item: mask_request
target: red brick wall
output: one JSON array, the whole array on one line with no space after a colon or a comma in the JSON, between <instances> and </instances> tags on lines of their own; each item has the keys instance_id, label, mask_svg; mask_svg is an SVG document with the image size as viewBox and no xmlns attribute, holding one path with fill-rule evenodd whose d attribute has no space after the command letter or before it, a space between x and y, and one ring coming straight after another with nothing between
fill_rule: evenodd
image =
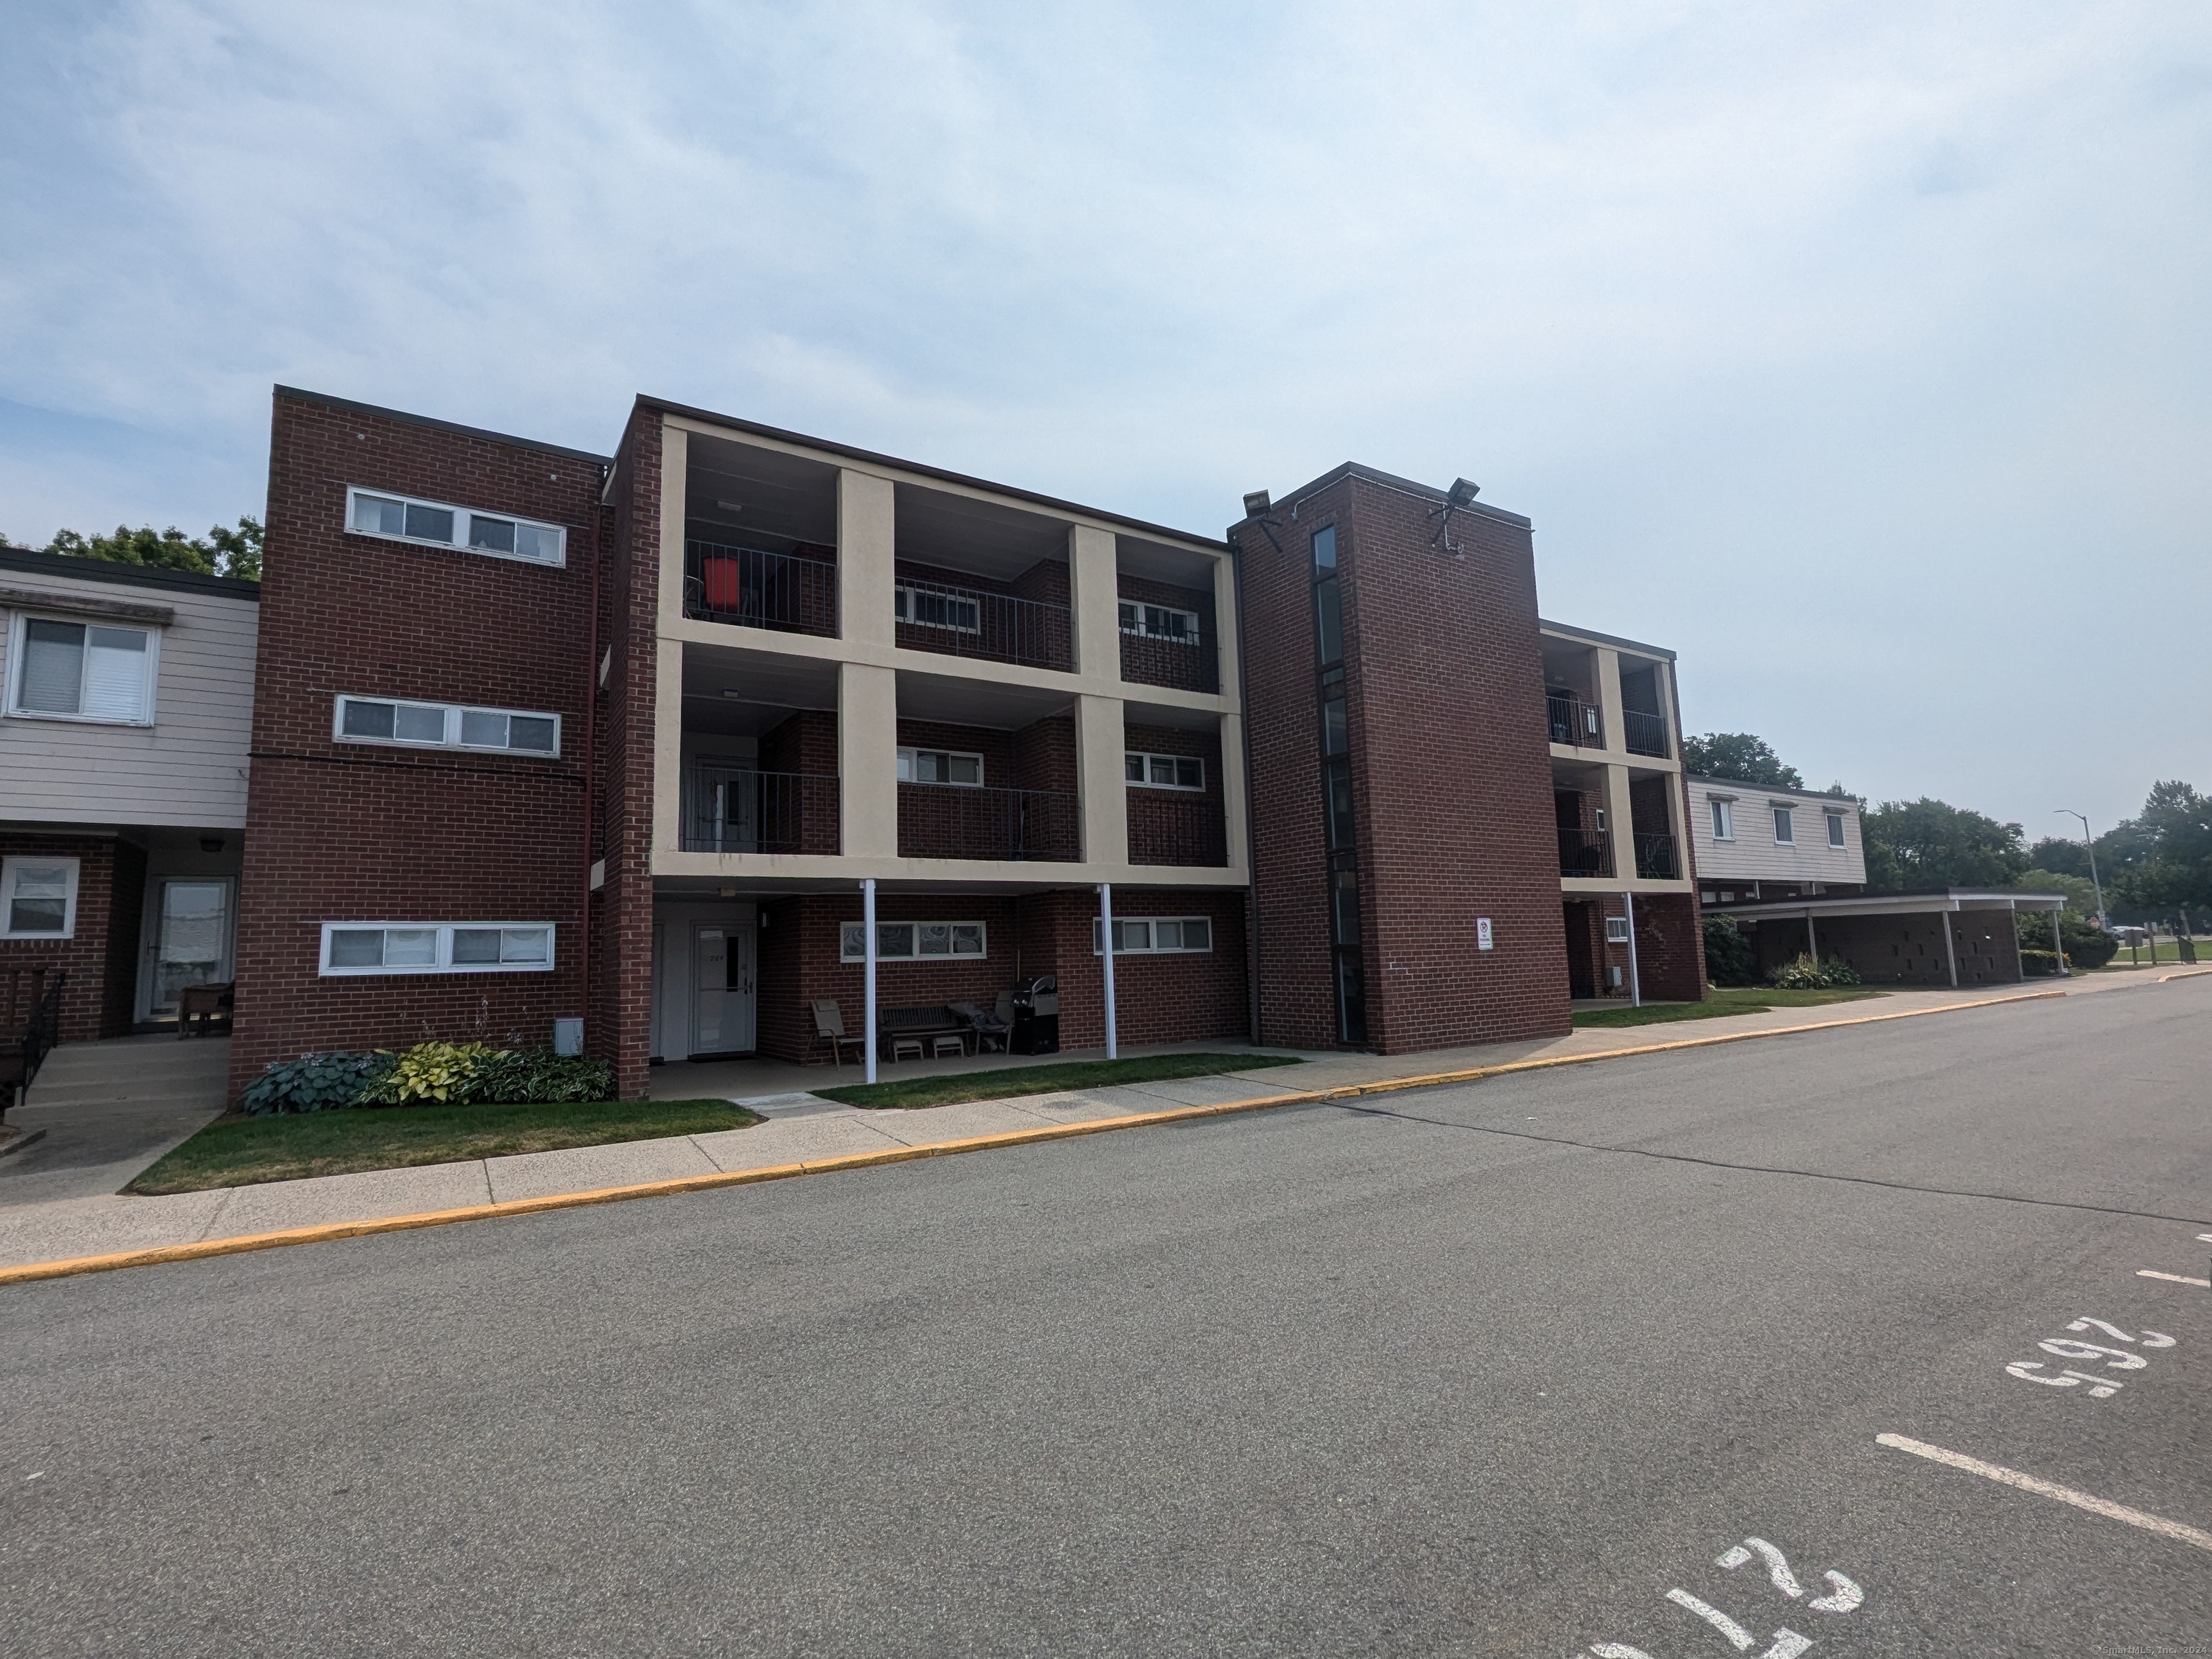
<instances>
[{"instance_id":1,"label":"red brick wall","mask_svg":"<svg viewBox=\"0 0 2212 1659\"><path fill-rule=\"evenodd\" d=\"M1263 1042L1331 1047L1336 1036L1329 950L1310 568L1310 532L1327 523L1337 526L1370 1046L1388 1053L1562 1034L1570 1024L1531 542L1526 528L1465 514L1453 519L1456 556L1431 544L1436 525L1424 502L1353 476L1301 500L1295 524L1279 512L1275 545L1254 526L1238 530L1245 594L1247 705L1252 745ZM1475 950L1476 917L1492 920L1496 949Z\"/></svg>"},{"instance_id":2,"label":"red brick wall","mask_svg":"<svg viewBox=\"0 0 2212 1659\"><path fill-rule=\"evenodd\" d=\"M248 811L238 935L238 1024L230 1082L234 1095L270 1060L322 1048L402 1045L428 1037L550 1042L553 1018L586 1012L586 969L578 952L584 910L586 639L600 472L589 459L279 393L275 403ZM555 973L319 977L319 923L345 921L544 921L557 925ZM545 711L562 716L562 755L555 762L338 744L331 738L335 697L343 691ZM557 522L569 527L564 569L351 534L345 526L348 483Z\"/></svg>"},{"instance_id":3,"label":"red brick wall","mask_svg":"<svg viewBox=\"0 0 2212 1659\"><path fill-rule=\"evenodd\" d=\"M595 992L586 1024L586 1048L615 1062L618 1091L625 1099L645 1094L649 1073L652 986L653 880L651 872L657 672L656 623L660 562L660 504L664 430L658 410L635 405L616 460L602 586L601 642L611 657L606 691L600 700L596 822L606 872L593 916Z\"/></svg>"},{"instance_id":4,"label":"red brick wall","mask_svg":"<svg viewBox=\"0 0 2212 1659\"><path fill-rule=\"evenodd\" d=\"M0 939L0 973L26 970L66 971L58 1041L70 1043L128 1033L134 1012L137 945L143 905L145 860L140 849L114 839L38 833L0 835L0 855L71 856L80 860L73 935L66 939ZM27 996L27 982L18 994Z\"/></svg>"},{"instance_id":5,"label":"red brick wall","mask_svg":"<svg viewBox=\"0 0 2212 1659\"><path fill-rule=\"evenodd\" d=\"M1700 1001L1705 994L1700 913L1694 894L1639 894L1635 903L1637 964L1643 996L1649 1000Z\"/></svg>"},{"instance_id":6,"label":"red brick wall","mask_svg":"<svg viewBox=\"0 0 2212 1659\"><path fill-rule=\"evenodd\" d=\"M1224 864L1226 857L1221 748L1218 732L1126 723L1125 749L1145 753L1199 757L1205 763L1203 793L1133 786L1124 789L1132 863L1202 866Z\"/></svg>"}]
</instances>

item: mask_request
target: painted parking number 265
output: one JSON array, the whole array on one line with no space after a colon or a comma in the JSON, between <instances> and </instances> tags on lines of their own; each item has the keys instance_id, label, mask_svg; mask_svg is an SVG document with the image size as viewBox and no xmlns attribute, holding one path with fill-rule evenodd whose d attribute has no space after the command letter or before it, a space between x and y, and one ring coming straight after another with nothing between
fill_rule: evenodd
<instances>
[{"instance_id":1,"label":"painted parking number 265","mask_svg":"<svg viewBox=\"0 0 2212 1659\"><path fill-rule=\"evenodd\" d=\"M2039 1345L2042 1351L2060 1359L2099 1365L2096 1370L2059 1369L2046 1373L2045 1361L2017 1361L2006 1365L2008 1374L2020 1380L2059 1389L2085 1388L2087 1398L2103 1400L2118 1392L2124 1386L2107 1374L2110 1370L2131 1371L2144 1370L2149 1363L2140 1349L2162 1349L2175 1346L2176 1338L2148 1329L2138 1338L2106 1322L2084 1316L2067 1325L2067 1332L2085 1334L2094 1333L2131 1346L2125 1348L2064 1337L2043 1340Z\"/></svg>"}]
</instances>

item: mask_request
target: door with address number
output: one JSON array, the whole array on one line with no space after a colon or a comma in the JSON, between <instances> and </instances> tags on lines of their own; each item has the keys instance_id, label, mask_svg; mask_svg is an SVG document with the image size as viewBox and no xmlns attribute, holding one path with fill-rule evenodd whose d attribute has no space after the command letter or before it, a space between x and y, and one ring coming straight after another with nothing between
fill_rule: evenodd
<instances>
[{"instance_id":1,"label":"door with address number","mask_svg":"<svg viewBox=\"0 0 2212 1659\"><path fill-rule=\"evenodd\" d=\"M693 959L694 1016L690 1047L692 1054L751 1053L755 1046L756 986L756 942L750 916L738 922L695 927Z\"/></svg>"}]
</instances>

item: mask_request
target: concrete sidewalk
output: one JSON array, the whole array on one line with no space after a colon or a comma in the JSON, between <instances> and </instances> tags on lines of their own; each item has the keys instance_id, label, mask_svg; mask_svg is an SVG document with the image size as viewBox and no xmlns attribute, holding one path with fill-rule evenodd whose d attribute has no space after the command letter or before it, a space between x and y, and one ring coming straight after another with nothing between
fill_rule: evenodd
<instances>
[{"instance_id":1,"label":"concrete sidewalk","mask_svg":"<svg viewBox=\"0 0 2212 1659\"><path fill-rule=\"evenodd\" d=\"M1845 1019L2050 995L2101 994L2156 982L2148 975L2045 981L1987 993L1901 992L1863 1001L1621 1029L1581 1030L1559 1039L1387 1056L1326 1052L1293 1066L908 1110L868 1110L838 1104L803 1091L743 1098L768 1120L746 1129L161 1196L98 1195L0 1206L0 1267L191 1243L286 1229L347 1223L775 1166L1194 1107L1292 1095L1531 1060L1601 1054L1670 1042L1792 1029ZM708 1090L668 1091L678 1097L706 1097Z\"/></svg>"}]
</instances>

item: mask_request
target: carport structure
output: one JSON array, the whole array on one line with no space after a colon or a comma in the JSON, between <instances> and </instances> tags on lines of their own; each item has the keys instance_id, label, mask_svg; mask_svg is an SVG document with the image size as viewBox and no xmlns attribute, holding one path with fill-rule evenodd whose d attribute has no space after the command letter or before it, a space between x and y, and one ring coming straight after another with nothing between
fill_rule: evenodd
<instances>
[{"instance_id":1,"label":"carport structure","mask_svg":"<svg viewBox=\"0 0 2212 1659\"><path fill-rule=\"evenodd\" d=\"M2058 913L2067 902L2062 894L1943 889L1931 891L1881 895L1858 894L1733 905L1709 914L1728 914L1750 935L1761 973L1804 953L1844 960L1869 983L1967 986L2021 982L2026 976L2022 962L2020 913L2048 913L2052 949L2059 952Z\"/></svg>"}]
</instances>

